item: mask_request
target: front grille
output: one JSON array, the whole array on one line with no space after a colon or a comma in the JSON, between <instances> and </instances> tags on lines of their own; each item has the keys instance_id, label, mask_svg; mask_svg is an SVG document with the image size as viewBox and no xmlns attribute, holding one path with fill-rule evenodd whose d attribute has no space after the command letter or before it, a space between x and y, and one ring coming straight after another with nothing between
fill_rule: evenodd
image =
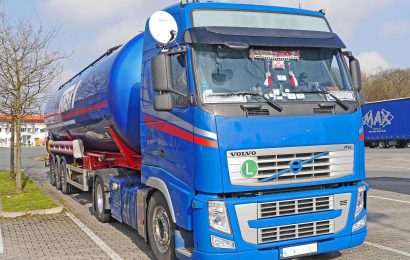
<instances>
[{"instance_id":1,"label":"front grille","mask_svg":"<svg viewBox=\"0 0 410 260\"><path fill-rule=\"evenodd\" d=\"M276 155L262 156L257 156L257 162L259 166L259 178L265 178L271 175L276 174L284 170L289 169L289 166L292 161L297 159L302 161L310 158L321 153L322 152L315 152L311 153L283 154ZM311 178L324 177L330 177L330 171L329 154L323 156L316 159L309 163L304 165L302 169L298 174L288 173L280 176L274 179L279 181L284 180L307 179Z\"/></svg>"},{"instance_id":2,"label":"front grille","mask_svg":"<svg viewBox=\"0 0 410 260\"><path fill-rule=\"evenodd\" d=\"M294 200L276 201L272 202L258 203L258 219L265 218L277 217L289 215L308 213L311 213L320 211L333 210L333 196L323 196L321 197L317 197L298 199Z\"/></svg>"},{"instance_id":3,"label":"front grille","mask_svg":"<svg viewBox=\"0 0 410 260\"><path fill-rule=\"evenodd\" d=\"M329 219L331 220L315 221L316 222L301 223L290 225L278 226L274 227L262 228L258 229L258 244L294 239L308 237L312 236L329 234L334 233L334 219Z\"/></svg>"},{"instance_id":4,"label":"front grille","mask_svg":"<svg viewBox=\"0 0 410 260\"><path fill-rule=\"evenodd\" d=\"M301 147L272 148L264 149L258 149L247 151L231 151L227 152L228 166L231 183L234 185L270 185L275 184L308 182L331 178L333 179L351 175L353 171L354 146L349 144L345 145L340 145L309 146ZM254 160L258 165L258 173L254 176L246 179L241 173L241 166L247 160ZM291 162L295 160L304 161L323 153L323 155L309 162L304 164L300 172L294 173L289 170ZM260 180L279 173L283 174L267 182L260 182ZM238 154L245 154L239 157ZM281 172L286 171L286 174Z\"/></svg>"}]
</instances>

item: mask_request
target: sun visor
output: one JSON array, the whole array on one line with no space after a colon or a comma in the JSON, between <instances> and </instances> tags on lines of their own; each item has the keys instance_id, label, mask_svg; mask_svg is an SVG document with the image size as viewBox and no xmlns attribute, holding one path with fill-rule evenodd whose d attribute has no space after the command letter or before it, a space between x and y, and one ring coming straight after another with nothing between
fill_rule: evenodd
<instances>
[{"instance_id":1,"label":"sun visor","mask_svg":"<svg viewBox=\"0 0 410 260\"><path fill-rule=\"evenodd\" d=\"M346 47L339 37L334 33L330 32L293 30L274 29L254 28L224 27L195 27L186 30L184 36L185 43L224 44L228 42L236 42L245 43L254 46L271 46L278 47L282 46L291 47L307 47L330 48L346 48Z\"/></svg>"}]
</instances>

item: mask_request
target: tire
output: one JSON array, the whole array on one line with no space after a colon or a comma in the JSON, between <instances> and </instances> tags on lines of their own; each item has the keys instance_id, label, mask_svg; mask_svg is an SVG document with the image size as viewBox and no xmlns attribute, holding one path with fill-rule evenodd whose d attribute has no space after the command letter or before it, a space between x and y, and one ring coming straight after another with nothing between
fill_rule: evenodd
<instances>
[{"instance_id":1,"label":"tire","mask_svg":"<svg viewBox=\"0 0 410 260\"><path fill-rule=\"evenodd\" d=\"M383 140L382 140L378 142L378 147L381 148L387 148L386 142Z\"/></svg>"},{"instance_id":2,"label":"tire","mask_svg":"<svg viewBox=\"0 0 410 260\"><path fill-rule=\"evenodd\" d=\"M56 175L55 173L56 177L56 188L57 190L61 190L62 187L61 178L62 173L61 160L59 156L56 156Z\"/></svg>"},{"instance_id":3,"label":"tire","mask_svg":"<svg viewBox=\"0 0 410 260\"><path fill-rule=\"evenodd\" d=\"M408 144L406 141L398 141L398 145L397 143L396 148L401 148L399 149L406 148Z\"/></svg>"},{"instance_id":4,"label":"tire","mask_svg":"<svg viewBox=\"0 0 410 260\"><path fill-rule=\"evenodd\" d=\"M378 143L373 141L369 143L369 147L372 148L376 148L378 145Z\"/></svg>"},{"instance_id":5,"label":"tire","mask_svg":"<svg viewBox=\"0 0 410 260\"><path fill-rule=\"evenodd\" d=\"M50 183L52 186L56 186L56 161L54 155L52 155L50 161L50 174L49 172Z\"/></svg>"},{"instance_id":6,"label":"tire","mask_svg":"<svg viewBox=\"0 0 410 260\"><path fill-rule=\"evenodd\" d=\"M71 194L72 192L72 186L68 183L67 182L67 178L69 178L68 174L68 170L66 166L67 164L65 157L63 157L61 163L62 172L61 179L61 184L62 188L61 189L63 194Z\"/></svg>"},{"instance_id":7,"label":"tire","mask_svg":"<svg viewBox=\"0 0 410 260\"><path fill-rule=\"evenodd\" d=\"M109 222L111 218L110 210L105 209L106 207L106 198L105 187L101 177L97 176L95 179L93 189L93 202L94 214L95 216L100 222L105 223Z\"/></svg>"},{"instance_id":8,"label":"tire","mask_svg":"<svg viewBox=\"0 0 410 260\"><path fill-rule=\"evenodd\" d=\"M159 192L155 192L151 198L149 203L148 210L148 227L147 225L149 242L156 259L161 260L176 259L175 248L175 229L176 227L172 220L169 208L167 203L163 195Z\"/></svg>"}]
</instances>

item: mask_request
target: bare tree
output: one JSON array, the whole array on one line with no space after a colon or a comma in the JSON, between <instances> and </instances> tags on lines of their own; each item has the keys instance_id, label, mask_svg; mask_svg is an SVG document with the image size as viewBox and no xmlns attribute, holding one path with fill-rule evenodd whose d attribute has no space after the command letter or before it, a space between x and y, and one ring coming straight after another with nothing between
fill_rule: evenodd
<instances>
[{"instance_id":1,"label":"bare tree","mask_svg":"<svg viewBox=\"0 0 410 260\"><path fill-rule=\"evenodd\" d=\"M0 101L4 101L0 103L0 114L4 115L5 117L6 122L9 121L10 125L11 136L10 147L10 153L9 170L10 178L15 178L15 174L14 169L15 165L15 161L14 154L15 156L14 141L15 137L14 124L14 120L10 117L6 117L10 115L9 114L11 106L11 100L6 97L3 92L1 92ZM0 0L0 20L2 24L5 20L5 14L3 10L4 8L4 4L2 0ZM8 84L0 78L0 89L3 89L3 85ZM2 28L1 27L0 30L0 36L3 32Z\"/></svg>"},{"instance_id":2,"label":"bare tree","mask_svg":"<svg viewBox=\"0 0 410 260\"><path fill-rule=\"evenodd\" d=\"M377 101L382 100L399 98L410 97L410 69L388 69L386 70L380 70L378 73L370 75L365 75L363 78L363 88L366 99L367 102L373 101Z\"/></svg>"},{"instance_id":3,"label":"bare tree","mask_svg":"<svg viewBox=\"0 0 410 260\"><path fill-rule=\"evenodd\" d=\"M22 189L21 176L21 126L26 115L40 112L41 103L45 93L58 81L62 70L62 66L61 61L68 56L52 50L51 44L56 35L56 29L47 30L40 24L36 26L27 20L19 20L15 23L7 16L3 14L0 23L0 81L1 85L0 106L2 110L8 112L12 119L12 125L14 126L16 143L15 148L15 155L16 163L15 167L16 179L16 191L20 193Z\"/></svg>"}]
</instances>

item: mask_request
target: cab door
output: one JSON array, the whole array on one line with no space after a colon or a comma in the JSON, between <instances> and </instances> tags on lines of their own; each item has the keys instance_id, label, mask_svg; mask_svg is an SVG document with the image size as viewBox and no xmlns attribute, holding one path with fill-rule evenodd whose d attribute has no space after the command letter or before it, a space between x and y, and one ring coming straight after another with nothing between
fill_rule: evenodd
<instances>
[{"instance_id":1,"label":"cab door","mask_svg":"<svg viewBox=\"0 0 410 260\"><path fill-rule=\"evenodd\" d=\"M193 134L194 130L193 121L193 108L190 104L189 99L189 92L187 76L187 64L186 53L178 53L170 56L172 76L172 88L181 94L171 93L174 108L169 112L157 112L158 118L158 146L160 150L159 165L163 170L179 180L192 187L194 186L194 169L193 144L194 138Z\"/></svg>"}]
</instances>

